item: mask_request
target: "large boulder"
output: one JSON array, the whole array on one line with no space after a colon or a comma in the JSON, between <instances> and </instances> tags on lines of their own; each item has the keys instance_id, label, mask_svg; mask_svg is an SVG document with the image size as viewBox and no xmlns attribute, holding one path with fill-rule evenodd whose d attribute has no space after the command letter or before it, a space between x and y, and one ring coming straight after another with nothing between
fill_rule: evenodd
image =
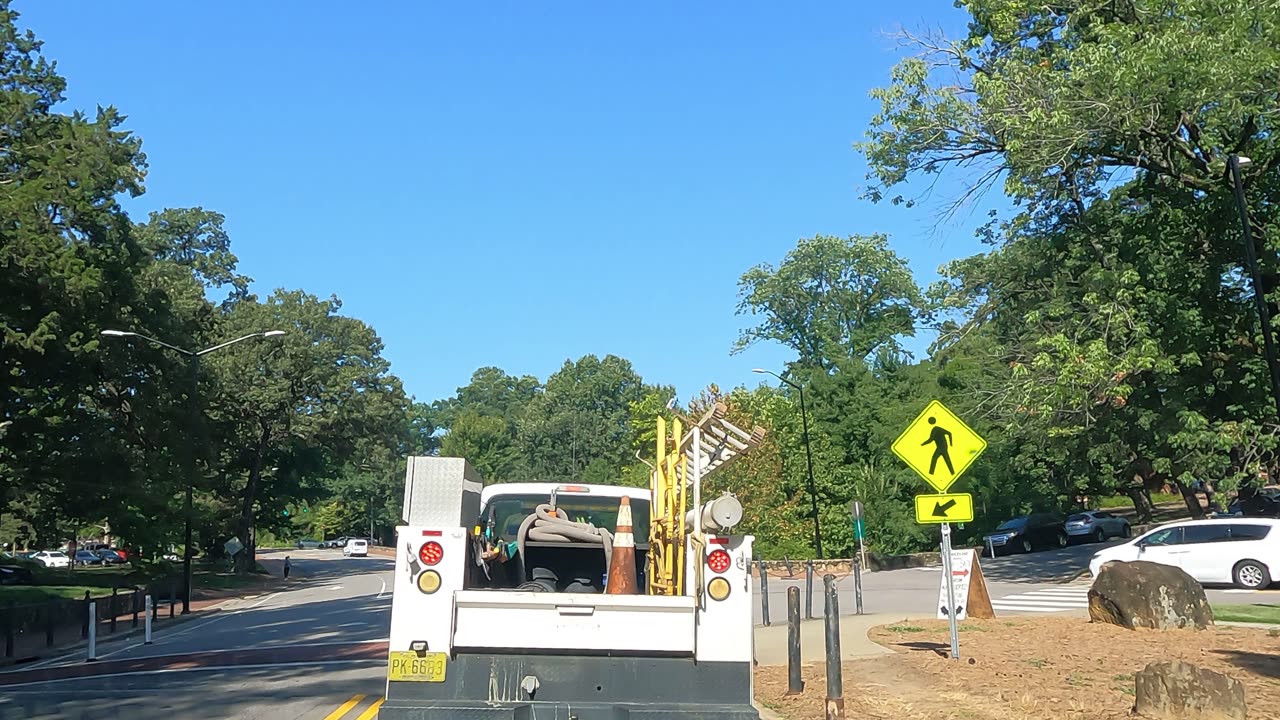
<instances>
[{"instance_id":1,"label":"large boulder","mask_svg":"<svg viewBox=\"0 0 1280 720\"><path fill-rule=\"evenodd\" d=\"M1157 720L1248 720L1243 686L1237 679L1176 660L1148 664L1136 677L1134 713L1141 717Z\"/></svg>"},{"instance_id":2,"label":"large boulder","mask_svg":"<svg viewBox=\"0 0 1280 720\"><path fill-rule=\"evenodd\" d=\"M1181 568L1143 561L1106 563L1101 569L1088 594L1090 616L1093 621L1119 625L1130 629L1145 628L1165 630L1191 627L1202 629L1214 623L1213 613L1202 587Z\"/></svg>"}]
</instances>

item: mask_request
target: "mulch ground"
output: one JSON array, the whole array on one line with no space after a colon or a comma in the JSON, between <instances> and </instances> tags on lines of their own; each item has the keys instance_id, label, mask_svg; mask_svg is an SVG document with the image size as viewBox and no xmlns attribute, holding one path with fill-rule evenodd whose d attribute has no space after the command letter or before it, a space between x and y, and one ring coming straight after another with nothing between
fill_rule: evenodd
<instances>
[{"instance_id":1,"label":"mulch ground","mask_svg":"<svg viewBox=\"0 0 1280 720\"><path fill-rule=\"evenodd\" d=\"M1019 618L962 622L960 661L948 660L947 624L943 621L904 622L872 629L870 638L896 652L890 655L845 663L842 673L847 718L955 720L1117 720L1131 717L1135 674L1151 662L1178 659L1237 678L1243 683L1251 718L1280 717L1280 631L1222 626L1203 631L1133 631L1080 619L1058 618ZM756 675L756 697L788 720L824 719L825 671L819 664L804 667L805 691L788 698L786 667L758 668Z\"/></svg>"}]
</instances>

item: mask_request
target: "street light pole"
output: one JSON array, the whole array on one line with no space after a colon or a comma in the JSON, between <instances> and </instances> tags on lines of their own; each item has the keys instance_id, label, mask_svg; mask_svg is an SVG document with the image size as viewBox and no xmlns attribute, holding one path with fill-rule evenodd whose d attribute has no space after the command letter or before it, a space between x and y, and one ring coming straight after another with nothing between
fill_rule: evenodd
<instances>
[{"instance_id":1,"label":"street light pole","mask_svg":"<svg viewBox=\"0 0 1280 720\"><path fill-rule=\"evenodd\" d=\"M1251 226L1243 185L1241 169L1242 165L1250 163L1249 159L1233 153L1228 158L1228 168L1230 173L1241 222L1246 266L1253 285L1256 309L1260 320L1264 347L1264 354L1270 376L1272 393L1278 416L1280 416L1280 362L1277 358L1274 336L1252 235Z\"/></svg>"},{"instance_id":2,"label":"street light pole","mask_svg":"<svg viewBox=\"0 0 1280 720\"><path fill-rule=\"evenodd\" d=\"M193 585L192 553L193 535L193 488L198 469L197 456L200 439L201 413L199 402L199 355L191 352L188 356L190 391L189 403L191 440L188 445L187 478L185 495L184 549L183 568L184 584L183 606L181 614L185 615L190 613L190 598Z\"/></svg>"},{"instance_id":3,"label":"street light pole","mask_svg":"<svg viewBox=\"0 0 1280 720\"><path fill-rule=\"evenodd\" d=\"M181 354L188 360L189 374L190 433L191 440L188 446L184 532L183 583L184 587L182 615L189 614L193 578L192 559L193 529L193 488L197 472L197 459L202 421L199 400L199 357L249 339L283 336L286 332L278 330L253 333L198 351L187 350L134 332L107 329L99 333L106 337L134 337Z\"/></svg>"},{"instance_id":4,"label":"street light pole","mask_svg":"<svg viewBox=\"0 0 1280 720\"><path fill-rule=\"evenodd\" d=\"M817 559L824 559L824 555L821 537L820 524L813 471L812 458L807 417L807 410L802 386L775 373L767 370L756 368L752 372L771 375L798 391L801 406L803 439L806 453L808 487L814 530L814 545Z\"/></svg>"}]
</instances>

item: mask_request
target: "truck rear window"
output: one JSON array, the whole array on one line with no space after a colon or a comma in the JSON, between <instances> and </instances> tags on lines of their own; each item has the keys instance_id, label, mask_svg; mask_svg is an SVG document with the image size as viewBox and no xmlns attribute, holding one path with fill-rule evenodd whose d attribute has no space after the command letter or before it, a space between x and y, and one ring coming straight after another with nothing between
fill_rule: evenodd
<instances>
[{"instance_id":1,"label":"truck rear window","mask_svg":"<svg viewBox=\"0 0 1280 720\"><path fill-rule=\"evenodd\" d=\"M504 539L515 540L520 526L524 519L535 512L537 505L550 503L548 495L505 495L494 497L489 503L484 515L485 520L491 517L495 520L494 531ZM557 507L569 516L570 521L587 522L607 530L611 533L615 532L620 499L615 497L607 497L562 493L557 496ZM650 505L648 500L632 498L633 533L638 543L644 543L648 541Z\"/></svg>"}]
</instances>

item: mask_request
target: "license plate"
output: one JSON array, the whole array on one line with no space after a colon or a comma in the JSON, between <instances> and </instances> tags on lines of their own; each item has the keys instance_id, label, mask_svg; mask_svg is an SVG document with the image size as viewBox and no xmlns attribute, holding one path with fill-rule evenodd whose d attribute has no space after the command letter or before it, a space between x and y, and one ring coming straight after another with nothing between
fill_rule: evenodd
<instances>
[{"instance_id":1,"label":"license plate","mask_svg":"<svg viewBox=\"0 0 1280 720\"><path fill-rule=\"evenodd\" d=\"M393 681L424 682L444 682L446 673L447 655L443 653L427 653L421 656L415 651L390 651L388 662L388 680Z\"/></svg>"}]
</instances>

